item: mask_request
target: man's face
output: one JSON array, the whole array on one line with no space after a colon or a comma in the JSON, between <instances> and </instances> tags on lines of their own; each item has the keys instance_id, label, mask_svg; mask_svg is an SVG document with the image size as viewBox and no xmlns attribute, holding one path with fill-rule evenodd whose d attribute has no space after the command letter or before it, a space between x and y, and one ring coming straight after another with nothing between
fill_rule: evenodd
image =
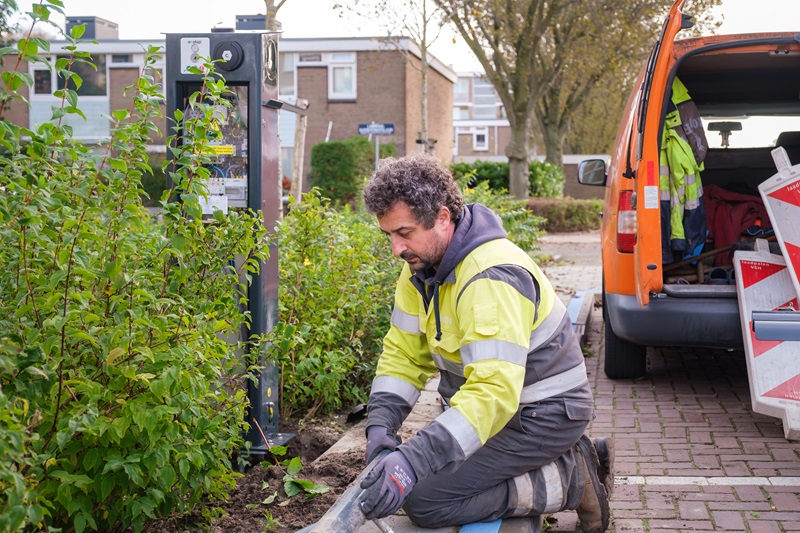
<instances>
[{"instance_id":1,"label":"man's face","mask_svg":"<svg viewBox=\"0 0 800 533\"><path fill-rule=\"evenodd\" d=\"M403 201L398 201L378 220L381 230L390 237L393 255L407 261L412 270L419 271L429 267L438 268L453 234L454 224L451 223L449 209L442 207L432 228L428 229L416 221L409 207Z\"/></svg>"}]
</instances>

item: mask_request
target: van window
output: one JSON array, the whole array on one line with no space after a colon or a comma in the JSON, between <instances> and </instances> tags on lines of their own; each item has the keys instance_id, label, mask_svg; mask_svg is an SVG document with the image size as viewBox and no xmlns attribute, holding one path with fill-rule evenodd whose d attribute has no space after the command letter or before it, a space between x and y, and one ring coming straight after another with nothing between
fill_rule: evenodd
<instances>
[{"instance_id":1,"label":"van window","mask_svg":"<svg viewBox=\"0 0 800 533\"><path fill-rule=\"evenodd\" d=\"M741 130L730 132L728 139L730 148L744 148L775 147L778 137L781 132L800 130L800 116L780 116L754 115L743 117L724 117L718 116L702 118L708 142L710 148L721 148L723 134L709 130L709 123L733 122L741 124Z\"/></svg>"}]
</instances>

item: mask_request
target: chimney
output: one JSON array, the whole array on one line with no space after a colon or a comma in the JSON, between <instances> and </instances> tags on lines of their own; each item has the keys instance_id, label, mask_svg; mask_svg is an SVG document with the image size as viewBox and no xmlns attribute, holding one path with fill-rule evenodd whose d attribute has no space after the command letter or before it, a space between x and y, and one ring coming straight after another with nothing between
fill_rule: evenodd
<instances>
[{"instance_id":1,"label":"chimney","mask_svg":"<svg viewBox=\"0 0 800 533\"><path fill-rule=\"evenodd\" d=\"M119 40L119 28L118 24L95 16L74 16L72 17L66 17L66 33L69 35L73 27L83 24L86 26L82 39L106 40Z\"/></svg>"}]
</instances>

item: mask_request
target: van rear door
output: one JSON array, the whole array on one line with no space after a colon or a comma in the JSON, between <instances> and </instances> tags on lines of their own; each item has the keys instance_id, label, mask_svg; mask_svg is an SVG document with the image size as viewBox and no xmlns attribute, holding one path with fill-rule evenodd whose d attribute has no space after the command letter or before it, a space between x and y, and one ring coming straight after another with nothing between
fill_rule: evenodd
<instances>
[{"instance_id":1,"label":"van rear door","mask_svg":"<svg viewBox=\"0 0 800 533\"><path fill-rule=\"evenodd\" d=\"M664 23L661 36L651 52L641 89L642 93L638 113L635 174L636 181L637 241L634 250L634 264L637 298L642 307L649 302L651 292L659 292L663 286L661 255L659 168L659 153L662 123L663 101L667 91L670 70L674 62L672 54L674 40L679 31L690 24L688 16L684 17L682 10L685 0L679 0L674 3Z\"/></svg>"}]
</instances>

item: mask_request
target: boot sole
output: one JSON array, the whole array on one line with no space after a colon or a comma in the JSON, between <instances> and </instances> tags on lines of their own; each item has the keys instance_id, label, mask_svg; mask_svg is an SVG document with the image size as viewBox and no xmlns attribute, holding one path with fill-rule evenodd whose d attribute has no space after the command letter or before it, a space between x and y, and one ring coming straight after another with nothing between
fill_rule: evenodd
<instances>
[{"instance_id":1,"label":"boot sole","mask_svg":"<svg viewBox=\"0 0 800 533\"><path fill-rule=\"evenodd\" d=\"M583 522L581 525L583 533L602 533L608 530L610 519L610 512L608 496L604 485L599 478L598 473L600 469L600 462L595 446L588 438L584 436L577 442L580 448L585 461L587 461L587 468L591 481L593 487L600 506L601 516L601 523L600 527L590 528L585 528Z\"/></svg>"},{"instance_id":2,"label":"boot sole","mask_svg":"<svg viewBox=\"0 0 800 533\"><path fill-rule=\"evenodd\" d=\"M614 488L614 463L615 457L613 440L601 437L594 439L594 445L597 451L599 462L599 467L598 474L606 489L609 500L611 499Z\"/></svg>"}]
</instances>

